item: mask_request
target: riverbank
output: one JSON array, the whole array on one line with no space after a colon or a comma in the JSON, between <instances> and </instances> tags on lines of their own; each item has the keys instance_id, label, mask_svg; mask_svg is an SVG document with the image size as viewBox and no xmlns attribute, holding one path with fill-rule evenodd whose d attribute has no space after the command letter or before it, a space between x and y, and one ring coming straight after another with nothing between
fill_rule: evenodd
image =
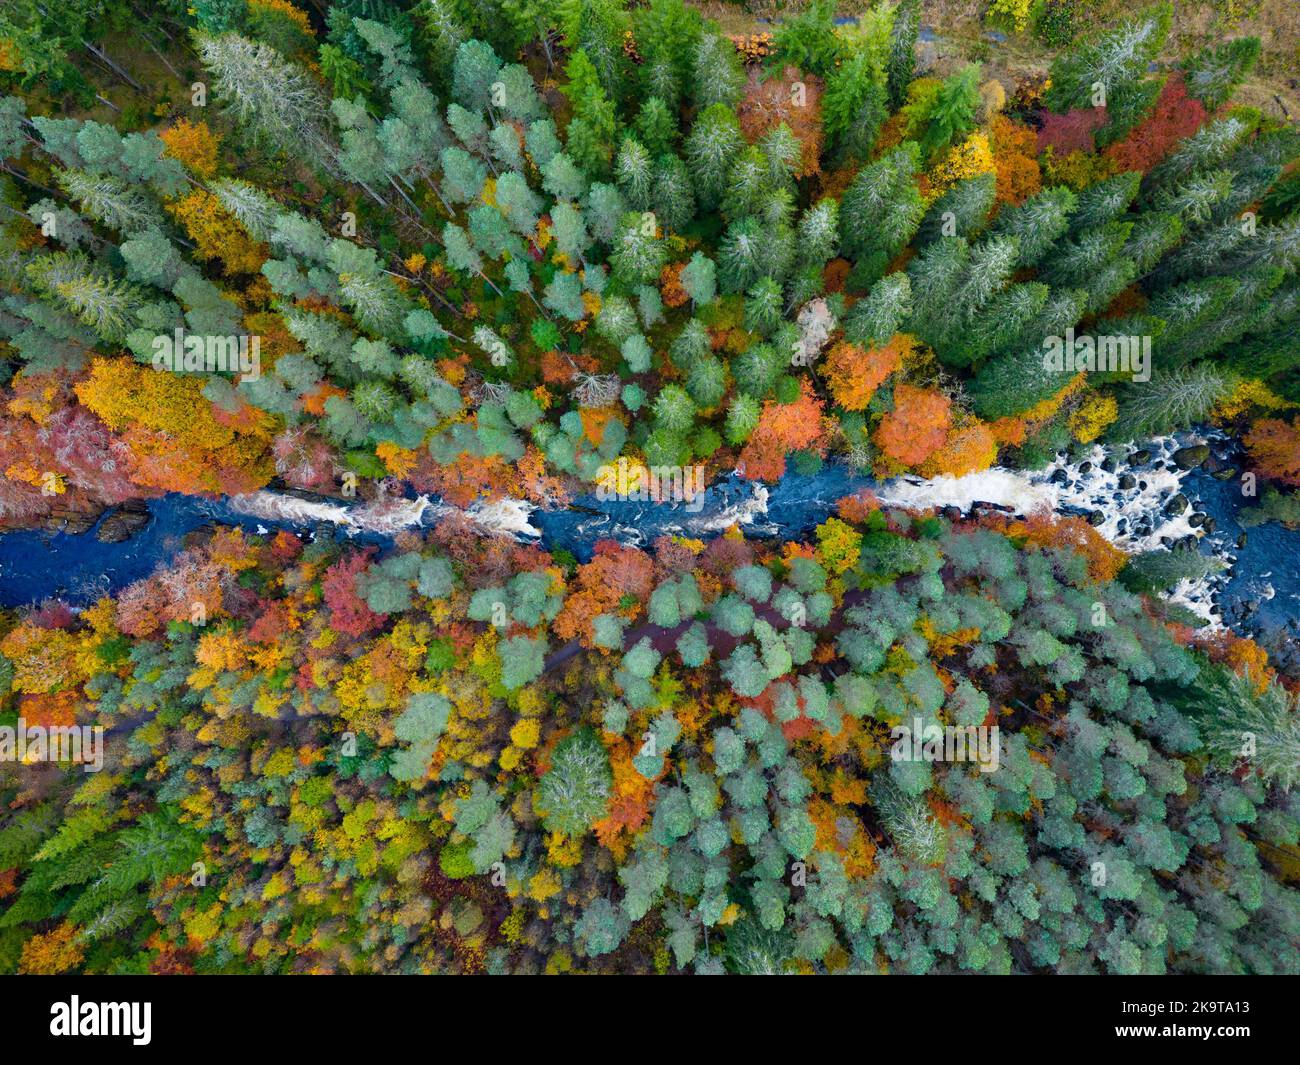
<instances>
[{"instance_id":1,"label":"riverbank","mask_svg":"<svg viewBox=\"0 0 1300 1065\"><path fill-rule=\"evenodd\" d=\"M887 506L973 516L993 512L1023 515L1045 512L1086 518L1104 537L1131 554L1191 546L1223 563L1223 572L1181 583L1167 596L1211 626L1223 625L1243 633L1276 632L1295 646L1300 628L1300 532L1274 523L1247 529L1238 514L1255 499L1242 491L1235 443L1213 430L1180 434L1138 445L1093 449L1073 457L1062 455L1042 470L1029 473L998 468L961 477L903 478L881 483L838 462L809 475L791 472L774 484L746 481L733 474L707 487L703 499L690 505L580 496L570 508L543 509L517 498L478 504L464 511L482 534L508 536L589 561L596 542L611 539L628 546L648 546L664 535L708 540L736 526L752 537L800 539L831 515L843 497L869 491ZM75 532L35 530L0 534L0 603L11 608L58 598L80 606L148 575L181 550L186 536L208 525L235 525L255 534L284 529L304 537L337 536L386 549L400 532L427 528L458 509L432 497L389 497L351 502L306 494L265 491L214 501L174 494L146 503L147 522L129 540L103 539L101 532L121 511L109 511L90 528Z\"/></svg>"}]
</instances>

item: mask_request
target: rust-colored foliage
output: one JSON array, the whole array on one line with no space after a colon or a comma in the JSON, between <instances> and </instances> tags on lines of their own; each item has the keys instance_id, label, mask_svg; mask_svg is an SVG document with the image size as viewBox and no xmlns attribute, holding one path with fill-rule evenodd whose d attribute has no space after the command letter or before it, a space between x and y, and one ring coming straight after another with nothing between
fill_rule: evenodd
<instances>
[{"instance_id":1,"label":"rust-colored foliage","mask_svg":"<svg viewBox=\"0 0 1300 1065\"><path fill-rule=\"evenodd\" d=\"M9 399L0 417L0 522L29 520L51 512L86 512L144 494L133 478L137 462L129 447L89 410L77 403L67 374L19 374L13 380Z\"/></svg>"},{"instance_id":2,"label":"rust-colored foliage","mask_svg":"<svg viewBox=\"0 0 1300 1065\"><path fill-rule=\"evenodd\" d=\"M369 552L357 552L344 557L327 569L322 579L322 589L324 600L331 612L331 627L347 635L358 637L381 627L384 621L383 616L372 611L357 593L355 580L357 575L367 569Z\"/></svg>"},{"instance_id":3,"label":"rust-colored foliage","mask_svg":"<svg viewBox=\"0 0 1300 1065\"><path fill-rule=\"evenodd\" d=\"M660 286L663 303L668 308L674 308L684 305L690 298L680 283L680 273L687 263L681 262L666 264L660 274Z\"/></svg>"},{"instance_id":4,"label":"rust-colored foliage","mask_svg":"<svg viewBox=\"0 0 1300 1065\"><path fill-rule=\"evenodd\" d=\"M786 455L796 450L812 450L822 454L826 445L826 431L822 421L822 404L814 394L808 378L801 380L801 394L793 403L783 404L771 399L765 402L757 425L740 455L738 468L742 476L749 479L778 480L784 474Z\"/></svg>"},{"instance_id":5,"label":"rust-colored foliage","mask_svg":"<svg viewBox=\"0 0 1300 1065\"><path fill-rule=\"evenodd\" d=\"M195 254L201 260L220 260L226 274L256 274L268 257L269 251L266 246L253 241L244 230L222 206L215 195L203 189L195 189L180 200L168 205L168 209L184 227L197 246Z\"/></svg>"},{"instance_id":6,"label":"rust-colored foliage","mask_svg":"<svg viewBox=\"0 0 1300 1065\"><path fill-rule=\"evenodd\" d=\"M1213 661L1226 665L1235 672L1250 679L1261 694L1276 678L1277 674L1269 665L1267 652L1251 638L1238 636L1226 628L1212 633L1196 632L1192 638L1192 643L1206 652Z\"/></svg>"},{"instance_id":7,"label":"rust-colored foliage","mask_svg":"<svg viewBox=\"0 0 1300 1065\"><path fill-rule=\"evenodd\" d=\"M84 943L77 928L69 922L65 921L51 931L37 934L23 944L17 972L22 974L51 975L65 972L78 966L84 957Z\"/></svg>"},{"instance_id":8,"label":"rust-colored foliage","mask_svg":"<svg viewBox=\"0 0 1300 1065\"><path fill-rule=\"evenodd\" d=\"M948 397L937 391L921 388L901 382L894 391L894 409L883 417L875 435L875 442L887 460L900 467L917 467L945 443L951 420L951 402Z\"/></svg>"},{"instance_id":9,"label":"rust-colored foliage","mask_svg":"<svg viewBox=\"0 0 1300 1065\"><path fill-rule=\"evenodd\" d=\"M203 394L203 377L160 373L132 360L96 358L87 377L74 387L78 398L112 430L119 432L136 459L135 482L153 488L190 494L236 494L256 490L270 481L274 468L270 453L272 418L251 408L218 418L215 407Z\"/></svg>"},{"instance_id":10,"label":"rust-colored foliage","mask_svg":"<svg viewBox=\"0 0 1300 1065\"><path fill-rule=\"evenodd\" d=\"M567 640L577 637L591 647L593 619L601 613L622 613L630 619L635 615L635 610L620 606L623 596L631 596L643 601L649 595L654 579L653 563L645 554L612 541L600 541L595 546L592 561L579 566L561 611L553 622L553 630L558 637Z\"/></svg>"},{"instance_id":11,"label":"rust-colored foliage","mask_svg":"<svg viewBox=\"0 0 1300 1065\"><path fill-rule=\"evenodd\" d=\"M1106 110L1099 108L1073 109L1063 115L1050 112L1042 112L1042 125L1037 134L1037 145L1040 153L1050 148L1054 149L1057 156L1062 157L1076 151L1091 153L1095 151L1094 134L1106 122Z\"/></svg>"},{"instance_id":12,"label":"rust-colored foliage","mask_svg":"<svg viewBox=\"0 0 1300 1065\"><path fill-rule=\"evenodd\" d=\"M1289 485L1300 486L1300 419L1288 422L1275 418L1265 418L1256 422L1243 438L1246 448L1261 474Z\"/></svg>"},{"instance_id":13,"label":"rust-colored foliage","mask_svg":"<svg viewBox=\"0 0 1300 1065\"><path fill-rule=\"evenodd\" d=\"M801 178L817 173L820 168L822 126L820 105L822 86L819 78L804 74L795 68L787 66L781 76L765 76L759 67L751 68L743 96L736 109L742 132L751 145L782 123L788 126L801 145L802 150L795 176Z\"/></svg>"},{"instance_id":14,"label":"rust-colored foliage","mask_svg":"<svg viewBox=\"0 0 1300 1065\"><path fill-rule=\"evenodd\" d=\"M207 544L183 551L168 568L129 586L119 594L116 605L116 625L124 634L139 637L151 637L172 621L207 623L220 615L230 600L239 598L233 580L239 572L255 564L241 532L237 529L218 531Z\"/></svg>"},{"instance_id":15,"label":"rust-colored foliage","mask_svg":"<svg viewBox=\"0 0 1300 1065\"><path fill-rule=\"evenodd\" d=\"M1200 101L1188 95L1181 75L1175 73L1168 78L1152 111L1122 140L1107 148L1103 155L1115 162L1121 171L1136 171L1147 172L1166 157L1180 141L1196 132L1208 117L1208 112Z\"/></svg>"},{"instance_id":16,"label":"rust-colored foliage","mask_svg":"<svg viewBox=\"0 0 1300 1065\"><path fill-rule=\"evenodd\" d=\"M944 444L929 457L921 467L921 472L928 477L948 475L957 477L991 467L997 458L998 442L989 426L983 422L975 421L951 432Z\"/></svg>"},{"instance_id":17,"label":"rust-colored foliage","mask_svg":"<svg viewBox=\"0 0 1300 1065\"><path fill-rule=\"evenodd\" d=\"M286 429L274 438L272 446L276 474L292 487L314 491L325 491L335 486L335 478L338 466L334 451L330 444L307 425L298 425Z\"/></svg>"},{"instance_id":18,"label":"rust-colored foliage","mask_svg":"<svg viewBox=\"0 0 1300 1065\"><path fill-rule=\"evenodd\" d=\"M1093 579L1103 583L1113 580L1127 561L1128 555L1109 541L1082 517L1036 514L1008 524L1004 530L1012 537L1023 537L1026 543L1042 547L1070 548L1087 558L1089 572Z\"/></svg>"},{"instance_id":19,"label":"rust-colored foliage","mask_svg":"<svg viewBox=\"0 0 1300 1065\"><path fill-rule=\"evenodd\" d=\"M1035 131L1019 124L1003 115L996 115L991 122L992 145L996 170L996 203L1016 206L1041 190L1041 172L1036 158L1038 141Z\"/></svg>"},{"instance_id":20,"label":"rust-colored foliage","mask_svg":"<svg viewBox=\"0 0 1300 1065\"><path fill-rule=\"evenodd\" d=\"M906 335L898 334L882 347L865 350L845 342L837 343L829 353L825 366L825 374L833 397L838 404L848 410L864 410L882 383L901 366L903 359L914 349L914 342Z\"/></svg>"},{"instance_id":21,"label":"rust-colored foliage","mask_svg":"<svg viewBox=\"0 0 1300 1065\"><path fill-rule=\"evenodd\" d=\"M881 504L878 498L868 490L864 489L852 495L844 497L837 501L836 508L838 513L845 521L855 524L863 523L873 513L881 509Z\"/></svg>"},{"instance_id":22,"label":"rust-colored foliage","mask_svg":"<svg viewBox=\"0 0 1300 1065\"><path fill-rule=\"evenodd\" d=\"M497 455L479 456L463 453L450 465L439 464L426 450L417 451L414 464L407 473L407 478L418 491L439 495L456 506L464 507L485 499L500 498L514 493L516 488L516 468Z\"/></svg>"}]
</instances>

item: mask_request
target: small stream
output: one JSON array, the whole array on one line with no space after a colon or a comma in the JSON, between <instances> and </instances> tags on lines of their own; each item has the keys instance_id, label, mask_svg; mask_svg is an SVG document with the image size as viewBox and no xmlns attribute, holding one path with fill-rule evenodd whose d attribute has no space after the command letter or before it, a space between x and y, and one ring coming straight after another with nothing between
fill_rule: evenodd
<instances>
[{"instance_id":1,"label":"small stream","mask_svg":"<svg viewBox=\"0 0 1300 1065\"><path fill-rule=\"evenodd\" d=\"M960 478L901 478L881 483L841 463L829 463L812 476L791 472L770 486L731 475L716 482L691 504L579 497L571 507L546 510L518 499L474 506L468 512L485 535L511 535L588 560L599 539L646 547L662 534L707 539L737 525L757 537L800 537L833 513L838 500L859 490L872 490L884 503L906 507L955 507L965 512L987 505L1021 514L1043 509L1088 517L1113 542L1131 552L1158 549L1199 537L1199 550L1222 558L1229 568L1224 575L1176 590L1175 598L1210 621L1242 629L1285 628L1300 636L1300 533L1273 522L1246 530L1237 522L1240 509L1254 501L1242 497L1239 478L1179 468L1170 460L1177 447L1205 442L1213 449L1212 466L1239 466L1233 442L1213 433L1184 433L1137 448L1099 448L1032 473L997 468ZM426 497L357 503L264 491L215 501L174 494L148 501L148 525L125 543L101 543L93 530L80 534L32 530L0 534L0 605L12 607L58 598L81 605L148 575L178 552L185 534L210 523L236 525L254 533L286 529L302 535L331 535L386 547L398 531L432 525L452 508ZM1181 513L1169 513L1179 494L1188 501ZM1130 462L1136 450L1146 450L1146 462Z\"/></svg>"}]
</instances>

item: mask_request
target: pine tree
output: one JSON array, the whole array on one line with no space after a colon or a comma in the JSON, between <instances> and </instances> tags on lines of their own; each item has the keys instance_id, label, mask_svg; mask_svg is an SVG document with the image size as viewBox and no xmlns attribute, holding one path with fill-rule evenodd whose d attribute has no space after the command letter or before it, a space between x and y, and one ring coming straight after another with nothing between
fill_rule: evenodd
<instances>
[{"instance_id":1,"label":"pine tree","mask_svg":"<svg viewBox=\"0 0 1300 1065\"><path fill-rule=\"evenodd\" d=\"M731 166L743 144L739 123L734 112L725 104L717 103L705 108L698 116L685 142L685 153L696 197L701 209L710 209L720 202Z\"/></svg>"},{"instance_id":2,"label":"pine tree","mask_svg":"<svg viewBox=\"0 0 1300 1065\"><path fill-rule=\"evenodd\" d=\"M640 73L643 90L648 98L642 106L643 114L651 99L657 99L665 115L676 112L687 85L691 85L694 56L704 29L700 14L680 0L653 0L646 6L635 13L635 37L644 60ZM643 138L652 155L660 154L670 146L666 143L652 143L642 130Z\"/></svg>"},{"instance_id":3,"label":"pine tree","mask_svg":"<svg viewBox=\"0 0 1300 1065\"><path fill-rule=\"evenodd\" d=\"M676 118L663 98L657 95L651 95L642 103L635 121L635 130L638 138L652 158L657 158L673 150L678 136L678 128Z\"/></svg>"},{"instance_id":4,"label":"pine tree","mask_svg":"<svg viewBox=\"0 0 1300 1065\"><path fill-rule=\"evenodd\" d=\"M675 154L665 154L656 159L652 187L652 201L657 220L667 230L680 231L693 219L696 209L694 191L689 170L684 162Z\"/></svg>"},{"instance_id":5,"label":"pine tree","mask_svg":"<svg viewBox=\"0 0 1300 1065\"><path fill-rule=\"evenodd\" d=\"M644 211L650 207L653 188L653 168L649 152L634 137L624 137L615 163L614 174L616 182L633 210Z\"/></svg>"},{"instance_id":6,"label":"pine tree","mask_svg":"<svg viewBox=\"0 0 1300 1065\"><path fill-rule=\"evenodd\" d=\"M589 185L585 175L578 168L566 152L560 151L552 155L548 161L540 167L543 175L543 189L559 200L579 201L586 195Z\"/></svg>"},{"instance_id":7,"label":"pine tree","mask_svg":"<svg viewBox=\"0 0 1300 1065\"><path fill-rule=\"evenodd\" d=\"M908 142L888 155L860 171L842 198L840 216L842 252L860 265L867 264L872 282L883 273L885 266L913 237L924 213L923 201L913 179L919 164L919 148L914 142Z\"/></svg>"},{"instance_id":8,"label":"pine tree","mask_svg":"<svg viewBox=\"0 0 1300 1065\"><path fill-rule=\"evenodd\" d=\"M697 250L680 273L680 284L697 307L712 303L717 294L716 277L716 267L712 260Z\"/></svg>"},{"instance_id":9,"label":"pine tree","mask_svg":"<svg viewBox=\"0 0 1300 1065\"><path fill-rule=\"evenodd\" d=\"M1120 395L1119 418L1108 428L1108 436L1116 440L1136 440L1167 432L1176 427L1195 424L1204 420L1217 402L1230 393L1236 382L1233 377L1209 365L1201 364L1193 367L1183 367L1153 373L1151 381L1136 386L1130 385Z\"/></svg>"},{"instance_id":10,"label":"pine tree","mask_svg":"<svg viewBox=\"0 0 1300 1065\"><path fill-rule=\"evenodd\" d=\"M622 219L610 258L615 277L628 286L651 282L657 278L666 260L666 252L652 225L648 224L651 217L630 211Z\"/></svg>"},{"instance_id":11,"label":"pine tree","mask_svg":"<svg viewBox=\"0 0 1300 1065\"><path fill-rule=\"evenodd\" d=\"M708 28L700 36L695 45L691 71L691 100L701 112L707 112L718 106L733 107L740 101L746 79L736 51L731 42L713 28Z\"/></svg>"},{"instance_id":12,"label":"pine tree","mask_svg":"<svg viewBox=\"0 0 1300 1065\"><path fill-rule=\"evenodd\" d=\"M855 304L845 321L845 336L851 343L864 347L882 347L899 331L904 321L912 313L912 299L911 286L907 273L901 271L882 278L873 285L868 296Z\"/></svg>"},{"instance_id":13,"label":"pine tree","mask_svg":"<svg viewBox=\"0 0 1300 1065\"><path fill-rule=\"evenodd\" d=\"M960 180L933 203L920 224L913 242L919 246L945 236L961 236L971 241L984 230L993 206L996 192L995 174L986 173Z\"/></svg>"},{"instance_id":14,"label":"pine tree","mask_svg":"<svg viewBox=\"0 0 1300 1065\"><path fill-rule=\"evenodd\" d=\"M231 33L215 36L201 32L195 34L195 44L201 61L213 76L218 96L225 100L236 121L283 153L316 164L328 172L335 172L337 151L328 134L327 104L318 86L302 70L268 46Z\"/></svg>"},{"instance_id":15,"label":"pine tree","mask_svg":"<svg viewBox=\"0 0 1300 1065\"><path fill-rule=\"evenodd\" d=\"M1161 3L1151 7L1116 27L1104 30L1091 39L1073 45L1053 62L1050 74L1050 87L1043 100L1049 109L1061 115L1074 108L1084 109L1093 107L1099 92L1103 93L1108 113L1107 130L1116 140L1142 116L1141 101L1153 103L1159 86L1154 93L1141 87L1150 63L1157 58L1167 36L1172 18L1172 5ZM1123 116L1117 122L1116 111Z\"/></svg>"},{"instance_id":16,"label":"pine tree","mask_svg":"<svg viewBox=\"0 0 1300 1065\"><path fill-rule=\"evenodd\" d=\"M586 52L579 50L571 56L565 70L568 81L562 89L573 105L573 117L566 132L567 150L574 160L589 176L598 177L607 173L613 155L616 126L615 111L596 67Z\"/></svg>"},{"instance_id":17,"label":"pine tree","mask_svg":"<svg viewBox=\"0 0 1300 1065\"><path fill-rule=\"evenodd\" d=\"M1252 71L1260 56L1261 42L1255 36L1227 41L1220 45L1209 45L1185 59L1179 64L1189 95L1201 101L1212 112L1228 102L1237 87Z\"/></svg>"},{"instance_id":18,"label":"pine tree","mask_svg":"<svg viewBox=\"0 0 1300 1065\"><path fill-rule=\"evenodd\" d=\"M1122 218L1136 198L1141 180L1141 174L1134 172L1127 172L1098 182L1081 191L1078 195L1075 208L1070 218L1070 231L1077 233L1102 226Z\"/></svg>"},{"instance_id":19,"label":"pine tree","mask_svg":"<svg viewBox=\"0 0 1300 1065\"><path fill-rule=\"evenodd\" d=\"M890 49L887 65L887 87L890 107L896 109L902 106L906 98L907 90L914 77L915 69L915 49L920 27L920 0L902 0L895 13L891 36Z\"/></svg>"},{"instance_id":20,"label":"pine tree","mask_svg":"<svg viewBox=\"0 0 1300 1065\"><path fill-rule=\"evenodd\" d=\"M490 45L483 41L470 39L459 45L454 56L452 72L452 95L455 102L466 109L477 112L490 112L492 108L493 84L497 82L503 64Z\"/></svg>"},{"instance_id":21,"label":"pine tree","mask_svg":"<svg viewBox=\"0 0 1300 1065\"><path fill-rule=\"evenodd\" d=\"M1016 207L1006 207L1000 212L991 231L993 235L1014 236L1019 244L1021 265L1038 266L1069 228L1069 219L1077 203L1075 194L1067 188L1059 186L1043 190Z\"/></svg>"}]
</instances>

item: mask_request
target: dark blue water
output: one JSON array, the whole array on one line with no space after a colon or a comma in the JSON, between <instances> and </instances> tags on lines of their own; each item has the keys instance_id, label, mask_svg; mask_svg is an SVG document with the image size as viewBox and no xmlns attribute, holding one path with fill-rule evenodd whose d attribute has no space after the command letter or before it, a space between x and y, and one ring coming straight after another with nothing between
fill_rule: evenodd
<instances>
[{"instance_id":1,"label":"dark blue water","mask_svg":"<svg viewBox=\"0 0 1300 1065\"><path fill-rule=\"evenodd\" d=\"M1201 470L1195 470L1184 480L1184 491L1195 508L1213 516L1217 522L1217 530L1202 543L1202 550L1213 550L1216 546L1237 557L1221 598L1221 604L1227 621L1234 620L1233 611L1253 603L1252 618L1262 628L1282 627L1290 623L1295 631L1300 630L1300 530L1289 529L1275 521L1247 528L1237 520L1244 506L1258 501L1242 497L1240 480L1218 480ZM1239 549L1234 544L1243 532L1247 538L1246 545Z\"/></svg>"},{"instance_id":2,"label":"dark blue water","mask_svg":"<svg viewBox=\"0 0 1300 1065\"><path fill-rule=\"evenodd\" d=\"M876 482L844 465L832 462L811 476L790 472L778 483L765 488L731 475L709 486L699 506L580 497L572 508L533 512L530 519L546 548L567 550L582 562L590 559L595 542L606 539L647 546L661 535L680 535L707 540L738 522L750 536L797 537L832 515L837 500L856 491L877 487ZM327 535L343 539L345 531L327 523L312 527L242 515L222 502L172 494L148 503L150 522L124 544L99 543L93 531L76 535L26 530L0 535L0 605L13 607L55 598L81 605L150 574L178 553L185 534L212 523L234 525L255 533L287 529L304 536ZM1248 529L1245 547L1234 546L1243 528L1236 518L1242 507L1255 501L1242 498L1239 480L1221 481L1202 470L1193 470L1181 485L1194 507L1215 518L1217 531L1202 540L1202 550L1236 558L1233 572L1218 601L1226 621L1235 622L1241 609L1248 606L1253 622L1265 628L1300 626L1300 533L1274 522ZM387 547L392 538L379 533L360 532L351 539Z\"/></svg>"}]
</instances>

